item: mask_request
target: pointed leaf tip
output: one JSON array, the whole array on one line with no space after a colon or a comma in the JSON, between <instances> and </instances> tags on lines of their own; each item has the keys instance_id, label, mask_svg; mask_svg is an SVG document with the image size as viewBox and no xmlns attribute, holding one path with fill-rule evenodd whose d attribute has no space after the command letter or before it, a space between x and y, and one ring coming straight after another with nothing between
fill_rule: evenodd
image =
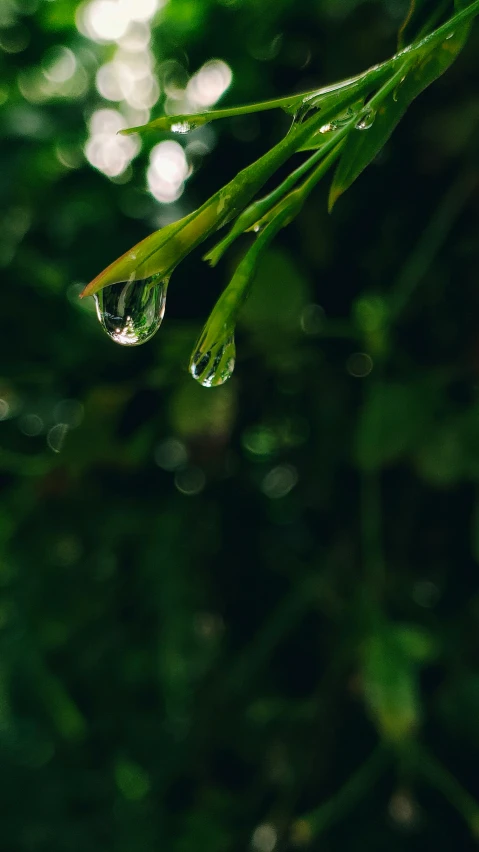
<instances>
[{"instance_id":1,"label":"pointed leaf tip","mask_svg":"<svg viewBox=\"0 0 479 852\"><path fill-rule=\"evenodd\" d=\"M337 201L343 193L343 190L339 187L334 185L334 182L331 187L328 199L328 213L331 214L335 205Z\"/></svg>"}]
</instances>

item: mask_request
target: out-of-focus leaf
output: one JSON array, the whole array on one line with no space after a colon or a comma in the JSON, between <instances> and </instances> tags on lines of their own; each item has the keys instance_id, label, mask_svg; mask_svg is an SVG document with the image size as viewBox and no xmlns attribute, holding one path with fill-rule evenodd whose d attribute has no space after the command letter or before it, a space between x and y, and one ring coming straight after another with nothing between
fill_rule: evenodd
<instances>
[{"instance_id":1,"label":"out-of-focus leaf","mask_svg":"<svg viewBox=\"0 0 479 852\"><path fill-rule=\"evenodd\" d=\"M437 650L436 642L430 632L416 625L404 624L397 624L393 629L393 634L399 646L410 659L418 663L423 663L432 659L436 656Z\"/></svg>"},{"instance_id":2,"label":"out-of-focus leaf","mask_svg":"<svg viewBox=\"0 0 479 852\"><path fill-rule=\"evenodd\" d=\"M371 390L365 402L359 419L357 435L356 452L358 464L364 469L374 469L391 462L420 444L427 432L434 411L435 395L430 386L426 389L420 384L378 383Z\"/></svg>"},{"instance_id":3,"label":"out-of-focus leaf","mask_svg":"<svg viewBox=\"0 0 479 852\"><path fill-rule=\"evenodd\" d=\"M412 66L404 70L404 76L395 88L387 94L376 112L367 119L363 129L355 128L350 134L343 148L342 155L334 177L329 196L329 209L331 210L337 200L352 184L361 173L371 162L387 141L412 101L426 88L449 68L463 48L469 34L470 24L459 26L441 45L419 56Z\"/></svg>"},{"instance_id":4,"label":"out-of-focus leaf","mask_svg":"<svg viewBox=\"0 0 479 852\"><path fill-rule=\"evenodd\" d=\"M386 739L394 741L402 741L417 728L420 718L420 704L415 666L410 657L405 651L394 630L388 627L381 630L371 636L364 644L362 659L362 675L365 700L382 736Z\"/></svg>"},{"instance_id":5,"label":"out-of-focus leaf","mask_svg":"<svg viewBox=\"0 0 479 852\"><path fill-rule=\"evenodd\" d=\"M460 739L468 742L469 747L479 745L479 675L476 671L466 670L461 672L441 690L436 710L442 722L453 736L455 740Z\"/></svg>"},{"instance_id":6,"label":"out-of-focus leaf","mask_svg":"<svg viewBox=\"0 0 479 852\"><path fill-rule=\"evenodd\" d=\"M299 328L299 318L301 312L308 300L308 284L291 262L288 255L281 248L271 247L260 260L254 288L240 315L241 322L253 329L258 330L274 327L279 333Z\"/></svg>"}]
</instances>

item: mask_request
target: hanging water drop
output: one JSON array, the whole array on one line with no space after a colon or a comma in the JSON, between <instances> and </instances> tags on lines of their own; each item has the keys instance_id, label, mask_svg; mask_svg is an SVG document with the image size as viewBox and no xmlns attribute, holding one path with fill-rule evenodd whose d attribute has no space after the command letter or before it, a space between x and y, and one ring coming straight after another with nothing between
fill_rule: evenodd
<instances>
[{"instance_id":1,"label":"hanging water drop","mask_svg":"<svg viewBox=\"0 0 479 852\"><path fill-rule=\"evenodd\" d=\"M164 316L168 279L164 279L158 274L142 280L135 280L114 284L105 288L95 295L96 308L98 317L102 326L111 339L122 345L129 346L139 345L149 340L158 329Z\"/></svg>"},{"instance_id":2,"label":"hanging water drop","mask_svg":"<svg viewBox=\"0 0 479 852\"><path fill-rule=\"evenodd\" d=\"M221 385L230 378L234 370L236 354L234 334L231 335L217 342L209 349L205 349L205 335L200 339L197 348L190 361L190 374L205 387L212 387Z\"/></svg>"},{"instance_id":3,"label":"hanging water drop","mask_svg":"<svg viewBox=\"0 0 479 852\"><path fill-rule=\"evenodd\" d=\"M362 116L356 125L356 130L367 130L371 128L374 122L376 117L376 112L372 109L368 109Z\"/></svg>"}]
</instances>

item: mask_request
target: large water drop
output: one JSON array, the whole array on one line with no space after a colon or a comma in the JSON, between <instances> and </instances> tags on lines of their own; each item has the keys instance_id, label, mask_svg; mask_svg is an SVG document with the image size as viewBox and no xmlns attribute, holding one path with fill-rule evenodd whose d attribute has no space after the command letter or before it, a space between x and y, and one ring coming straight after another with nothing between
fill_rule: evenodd
<instances>
[{"instance_id":1,"label":"large water drop","mask_svg":"<svg viewBox=\"0 0 479 852\"><path fill-rule=\"evenodd\" d=\"M164 315L168 280L162 279L160 275L154 275L144 279L117 283L105 288L95 295L96 308L98 317L102 326L111 339L122 345L129 346L139 345L149 340L159 328Z\"/></svg>"},{"instance_id":2,"label":"large water drop","mask_svg":"<svg viewBox=\"0 0 479 852\"><path fill-rule=\"evenodd\" d=\"M216 343L208 350L205 346L205 338L200 339L198 346L190 361L190 374L205 387L220 386L230 378L234 370L236 354L234 334L231 335Z\"/></svg>"}]
</instances>

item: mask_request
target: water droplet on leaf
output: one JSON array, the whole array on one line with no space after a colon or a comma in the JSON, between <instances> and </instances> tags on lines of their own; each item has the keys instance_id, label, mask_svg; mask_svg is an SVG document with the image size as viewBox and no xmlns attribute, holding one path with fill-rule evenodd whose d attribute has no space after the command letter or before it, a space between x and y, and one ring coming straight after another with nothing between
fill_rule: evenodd
<instances>
[{"instance_id":1,"label":"water droplet on leaf","mask_svg":"<svg viewBox=\"0 0 479 852\"><path fill-rule=\"evenodd\" d=\"M363 115L356 125L356 130L367 130L371 128L374 123L376 117L376 113L372 108L365 113Z\"/></svg>"},{"instance_id":2,"label":"water droplet on leaf","mask_svg":"<svg viewBox=\"0 0 479 852\"><path fill-rule=\"evenodd\" d=\"M120 344L127 346L139 345L149 340L158 329L164 316L168 279L164 279L158 274L145 279L117 283L105 288L95 295L97 314L102 326L111 339Z\"/></svg>"},{"instance_id":3,"label":"water droplet on leaf","mask_svg":"<svg viewBox=\"0 0 479 852\"><path fill-rule=\"evenodd\" d=\"M220 386L230 378L234 370L236 354L234 334L231 335L217 342L209 349L205 349L205 336L201 338L195 352L190 361L190 374L205 387Z\"/></svg>"},{"instance_id":4,"label":"water droplet on leaf","mask_svg":"<svg viewBox=\"0 0 479 852\"><path fill-rule=\"evenodd\" d=\"M199 125L192 122L184 120L185 121L180 121L172 123L170 127L171 132L181 134L185 134L195 129Z\"/></svg>"},{"instance_id":5,"label":"water droplet on leaf","mask_svg":"<svg viewBox=\"0 0 479 852\"><path fill-rule=\"evenodd\" d=\"M311 100L305 99L299 107L295 113L293 119L293 126L303 123L310 115L316 108L314 104L309 101Z\"/></svg>"},{"instance_id":6,"label":"water droplet on leaf","mask_svg":"<svg viewBox=\"0 0 479 852\"><path fill-rule=\"evenodd\" d=\"M396 88L394 89L393 94L393 99L396 103L397 102L399 98L399 92L400 88L403 84L406 79L406 75L404 75L400 80Z\"/></svg>"}]
</instances>

